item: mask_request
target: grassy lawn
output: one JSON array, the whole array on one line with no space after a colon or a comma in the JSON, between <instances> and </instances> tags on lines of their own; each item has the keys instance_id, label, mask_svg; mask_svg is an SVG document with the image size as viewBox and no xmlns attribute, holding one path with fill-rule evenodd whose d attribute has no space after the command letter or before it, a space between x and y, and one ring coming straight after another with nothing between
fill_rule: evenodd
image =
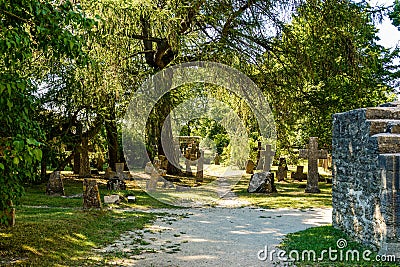
<instances>
[{"instance_id":1,"label":"grassy lawn","mask_svg":"<svg viewBox=\"0 0 400 267\"><path fill-rule=\"evenodd\" d=\"M390 260L383 262L379 258L376 260L377 253L373 252L370 248L363 246L358 243L351 240L347 235L331 226L321 226L290 234L288 234L280 245L280 248L286 252L286 256L288 257L290 253L293 258L298 258L294 250L299 251L299 261L294 262L293 266L400 266L399 265ZM309 261L308 258L308 254L304 254L304 261L302 255L303 251L310 251L310 250L315 252L315 260ZM363 258L363 253L368 250L372 251L371 255L365 254L366 261ZM338 243L339 239L344 239L348 242L344 247L343 243ZM331 256L326 252L322 254L323 249L329 251L330 247L332 250ZM357 250L359 256L357 261L357 253L353 251ZM278 264L279 259L275 259ZM341 256L343 260L339 260ZM354 258L351 254L354 253Z\"/></svg>"},{"instance_id":2,"label":"grassy lawn","mask_svg":"<svg viewBox=\"0 0 400 267\"><path fill-rule=\"evenodd\" d=\"M124 232L129 230L140 229L153 221L158 214L151 214L140 211L139 208L143 210L151 208L172 208L152 198L128 181L128 190L117 192L123 196L134 194L138 200L133 204L124 203L111 209L104 205L103 210L93 211L82 211L82 197L68 198L45 195L45 184L26 187L26 194L16 206L16 227L6 229L0 227L0 266L6 265L37 266L84 266L102 265L108 260L94 253L92 249L104 246L116 239ZM65 192L67 196L82 193L82 179L64 179ZM99 186L101 197L112 192L106 190L106 185L103 181ZM125 207L138 208L138 211L123 212Z\"/></svg>"},{"instance_id":3,"label":"grassy lawn","mask_svg":"<svg viewBox=\"0 0 400 267\"><path fill-rule=\"evenodd\" d=\"M311 208L324 207L328 208L332 207L332 185L324 182L320 182L319 185L321 193L317 194L304 193L306 181L301 182L293 181L289 178L284 182L277 182L275 177L275 184L278 192L270 194L254 193L248 193L247 190L251 175L245 175L233 189L240 199L247 200L254 205L266 208L297 208L301 209L306 208ZM324 174L324 176L329 177L328 175ZM290 168L290 170L294 170L294 168Z\"/></svg>"},{"instance_id":4,"label":"grassy lawn","mask_svg":"<svg viewBox=\"0 0 400 267\"><path fill-rule=\"evenodd\" d=\"M16 205L16 226L12 229L0 228L0 265L41 266L101 266L119 255L98 255L92 249L103 247L116 239L127 230L141 229L152 222L158 216L163 214L146 213L145 210L156 208L179 208L162 203L151 197L139 188L134 181L127 181L127 190L115 192L106 190L106 180L98 180L101 199L106 195L115 193L123 197L130 195L136 195L136 203L128 203L124 201L118 205L104 205L102 210L82 211L82 180L72 176L68 176L64 180L65 193L67 198L59 196L49 196L45 194L46 184L34 185L27 186L25 195ZM320 207L331 207L331 185L320 183L322 194L304 194L304 188L298 188L306 182L282 182L276 183L278 193L272 194L250 194L246 192L250 176L246 174L232 190L241 198L247 200L254 205L266 208L297 208ZM138 244L140 248L140 240L135 240ZM129 213L124 209L130 208Z\"/></svg>"}]
</instances>

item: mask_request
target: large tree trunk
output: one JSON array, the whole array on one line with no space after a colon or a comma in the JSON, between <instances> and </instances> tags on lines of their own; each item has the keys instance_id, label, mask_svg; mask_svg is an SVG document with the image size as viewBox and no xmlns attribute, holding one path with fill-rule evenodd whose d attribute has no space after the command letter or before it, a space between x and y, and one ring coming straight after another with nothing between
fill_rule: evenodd
<instances>
[{"instance_id":1,"label":"large tree trunk","mask_svg":"<svg viewBox=\"0 0 400 267\"><path fill-rule=\"evenodd\" d=\"M82 177L90 177L91 175L90 170L90 166L88 148L88 139L87 137L83 137L82 140L82 145L80 149L81 154L80 159L80 169L79 176Z\"/></svg>"},{"instance_id":2,"label":"large tree trunk","mask_svg":"<svg viewBox=\"0 0 400 267\"><path fill-rule=\"evenodd\" d=\"M73 170L74 174L80 174L80 166L81 162L80 164L81 158L80 150L79 147L81 146L77 146L74 151L74 157L73 155L74 161Z\"/></svg>"},{"instance_id":3,"label":"large tree trunk","mask_svg":"<svg viewBox=\"0 0 400 267\"><path fill-rule=\"evenodd\" d=\"M158 115L157 128L158 132L156 136L158 138L157 142L158 152L159 155L166 155L165 151L169 152L168 153L168 159L167 174L183 176L183 173L179 167L178 157L173 140L172 128L171 123L170 114L172 105L171 101L171 97L170 93L166 93L160 103L157 110ZM164 126L164 131L162 130Z\"/></svg>"},{"instance_id":4,"label":"large tree trunk","mask_svg":"<svg viewBox=\"0 0 400 267\"><path fill-rule=\"evenodd\" d=\"M110 166L113 171L117 171L115 169L115 163L119 163L118 150L118 135L116 119L115 112L111 110L109 118L106 120L105 124L107 136L108 149L109 161L109 168Z\"/></svg>"}]
</instances>

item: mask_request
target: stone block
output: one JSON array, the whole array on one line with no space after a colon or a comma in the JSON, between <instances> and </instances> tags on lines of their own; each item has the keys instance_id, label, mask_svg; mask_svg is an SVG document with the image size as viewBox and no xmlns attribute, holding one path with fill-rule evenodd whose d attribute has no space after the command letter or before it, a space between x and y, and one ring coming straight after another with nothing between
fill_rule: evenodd
<instances>
[{"instance_id":1,"label":"stone block","mask_svg":"<svg viewBox=\"0 0 400 267\"><path fill-rule=\"evenodd\" d=\"M120 202L120 196L118 195L112 195L108 196L104 196L104 203L107 204L119 204Z\"/></svg>"}]
</instances>

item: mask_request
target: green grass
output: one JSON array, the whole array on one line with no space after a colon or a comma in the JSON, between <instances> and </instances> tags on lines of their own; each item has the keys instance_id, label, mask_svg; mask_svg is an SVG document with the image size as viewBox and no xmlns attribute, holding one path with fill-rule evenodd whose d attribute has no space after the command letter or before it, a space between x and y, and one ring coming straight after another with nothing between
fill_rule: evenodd
<instances>
[{"instance_id":1,"label":"green grass","mask_svg":"<svg viewBox=\"0 0 400 267\"><path fill-rule=\"evenodd\" d=\"M299 251L299 261L294 262L295 266L398 266L399 263L389 262L382 262L374 261L377 253L372 251L372 249L364 246L352 240L341 231L330 226L321 226L294 233L288 234L284 239L280 245L280 249L284 250L287 257L291 251L295 250ZM305 253L305 261L302 261L302 252L307 250L308 251L315 251L316 261L308 261L308 257ZM323 255L323 260L318 260L321 256L323 250L329 250L330 247L333 250L337 250L336 255L333 251L330 258L333 259L337 256L337 260L330 260L329 254L326 251ZM359 261L352 257L349 252L346 259L346 253L351 250L357 250L359 254ZM371 260L369 261L363 260L363 251L369 250L373 253L365 256ZM347 241L347 245L338 247L337 243L339 239L344 239ZM342 250L342 260L339 259ZM279 259L275 258L276 262L279 263ZM294 251L292 257L296 257Z\"/></svg>"},{"instance_id":2,"label":"green grass","mask_svg":"<svg viewBox=\"0 0 400 267\"><path fill-rule=\"evenodd\" d=\"M319 185L321 193L317 194L304 193L305 188L299 188L306 186L306 181L300 182L275 182L276 187L278 192L269 194L257 193L248 193L247 190L250 178L250 175L246 175L234 186L233 191L237 194L240 199L249 201L253 205L265 208L269 208L273 209L278 208L310 208L323 207L327 208L332 207L332 185L324 182L320 182Z\"/></svg>"},{"instance_id":3,"label":"green grass","mask_svg":"<svg viewBox=\"0 0 400 267\"><path fill-rule=\"evenodd\" d=\"M6 265L35 266L84 266L103 265L108 259L109 255L98 255L92 249L105 246L113 241L126 231L130 230L141 229L147 224L151 223L159 214L152 214L146 213L140 210L152 208L169 208L173 207L155 200L139 189L128 185L128 190L114 192L106 191L106 183L99 181L99 188L102 199L105 194L117 193L123 196L134 194L138 200L134 204L123 203L118 206L110 204L111 209L105 205L102 210L82 211L82 198L64 198L60 196L47 196L45 192L46 184L30 186L26 188L26 195L16 204L16 226L12 228L0 228L0 266ZM69 196L82 193L82 179L64 179L65 194ZM127 212L122 208L134 208L135 210ZM136 254L141 252L136 250Z\"/></svg>"}]
</instances>

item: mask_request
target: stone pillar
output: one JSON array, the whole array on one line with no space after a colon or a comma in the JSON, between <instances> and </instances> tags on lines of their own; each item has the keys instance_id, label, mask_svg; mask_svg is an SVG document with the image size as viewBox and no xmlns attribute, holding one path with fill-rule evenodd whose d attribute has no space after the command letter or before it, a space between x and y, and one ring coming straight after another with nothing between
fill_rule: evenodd
<instances>
[{"instance_id":1,"label":"stone pillar","mask_svg":"<svg viewBox=\"0 0 400 267\"><path fill-rule=\"evenodd\" d=\"M50 174L50 176L49 180L47 184L46 190L46 194L51 195L59 195L63 196L65 195L64 191L63 180L62 182L61 172L59 171L54 171L54 172Z\"/></svg>"},{"instance_id":2,"label":"stone pillar","mask_svg":"<svg viewBox=\"0 0 400 267\"><path fill-rule=\"evenodd\" d=\"M101 209L101 201L98 187L97 182L95 179L84 179L83 184L83 209L86 209L85 210L94 208L97 209Z\"/></svg>"},{"instance_id":3,"label":"stone pillar","mask_svg":"<svg viewBox=\"0 0 400 267\"><path fill-rule=\"evenodd\" d=\"M197 169L196 178L196 182L203 182L203 176L204 160L204 152L202 149L200 152L200 156L198 160Z\"/></svg>"}]
</instances>

